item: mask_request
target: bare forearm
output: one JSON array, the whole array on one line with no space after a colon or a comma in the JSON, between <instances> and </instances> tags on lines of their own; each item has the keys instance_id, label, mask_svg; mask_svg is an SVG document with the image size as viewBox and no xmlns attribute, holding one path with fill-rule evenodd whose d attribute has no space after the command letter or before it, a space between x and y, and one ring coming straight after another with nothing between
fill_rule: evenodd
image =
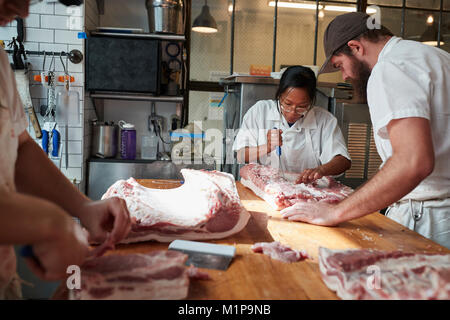
<instances>
[{"instance_id":1,"label":"bare forearm","mask_svg":"<svg viewBox=\"0 0 450 320\"><path fill-rule=\"evenodd\" d=\"M43 241L56 240L65 230L70 220L69 216L65 214L63 210L54 204L50 202L32 196L20 194L15 192L0 194L0 244L31 244Z\"/></svg>"},{"instance_id":2,"label":"bare forearm","mask_svg":"<svg viewBox=\"0 0 450 320\"><path fill-rule=\"evenodd\" d=\"M237 157L239 161L240 162L244 162L246 163L259 161L260 158L267 155L269 153L267 145L260 145L262 146L252 147L245 147L239 150L238 149Z\"/></svg>"},{"instance_id":3,"label":"bare forearm","mask_svg":"<svg viewBox=\"0 0 450 320\"><path fill-rule=\"evenodd\" d=\"M337 175L341 174L350 168L351 164L351 161L341 155L336 155L332 160L327 163L320 166L320 170L324 176Z\"/></svg>"},{"instance_id":4,"label":"bare forearm","mask_svg":"<svg viewBox=\"0 0 450 320\"><path fill-rule=\"evenodd\" d=\"M351 220L377 211L388 206L397 201L414 189L421 181L424 177L417 172L417 168L405 165L404 161L395 157L391 157L377 174L365 184L354 192L351 196L339 204L336 209L342 221Z\"/></svg>"},{"instance_id":5,"label":"bare forearm","mask_svg":"<svg viewBox=\"0 0 450 320\"><path fill-rule=\"evenodd\" d=\"M79 207L90 200L79 191L58 169L48 158L39 146L32 140L26 134L25 138L21 136L22 142L19 147L15 171L15 181L17 189L19 192L45 199L58 205L72 215L76 216L80 212Z\"/></svg>"}]
</instances>

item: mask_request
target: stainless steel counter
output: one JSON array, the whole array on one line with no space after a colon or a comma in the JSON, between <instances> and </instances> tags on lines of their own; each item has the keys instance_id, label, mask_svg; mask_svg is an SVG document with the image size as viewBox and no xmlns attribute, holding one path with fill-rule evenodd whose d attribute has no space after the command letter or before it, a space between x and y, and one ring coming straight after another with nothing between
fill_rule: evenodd
<instances>
[{"instance_id":1,"label":"stainless steel counter","mask_svg":"<svg viewBox=\"0 0 450 320\"><path fill-rule=\"evenodd\" d=\"M88 197L94 200L99 200L109 187L118 180L133 177L137 179L183 179L180 170L184 168L215 170L215 164L206 163L194 164L176 164L171 161L166 161L158 160L154 161L144 160L137 160L131 161L115 159L89 159L87 165L88 169L87 192Z\"/></svg>"}]
</instances>

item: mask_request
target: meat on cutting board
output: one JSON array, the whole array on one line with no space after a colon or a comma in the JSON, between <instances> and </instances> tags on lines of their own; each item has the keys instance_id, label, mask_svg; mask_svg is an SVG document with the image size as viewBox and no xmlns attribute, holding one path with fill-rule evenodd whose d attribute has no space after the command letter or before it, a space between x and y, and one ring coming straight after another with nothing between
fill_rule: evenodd
<instances>
[{"instance_id":1,"label":"meat on cutting board","mask_svg":"<svg viewBox=\"0 0 450 320\"><path fill-rule=\"evenodd\" d=\"M350 195L353 191L351 188L344 185L327 176L308 184L302 183L297 184L296 181L299 175L298 173L286 172L282 177L279 173L277 169L267 166L256 164L249 164L244 166L240 169L241 183L252 190L255 194L263 199L271 205L274 209L279 210L289 207L299 202L320 201L331 203L338 203Z\"/></svg>"},{"instance_id":2,"label":"meat on cutting board","mask_svg":"<svg viewBox=\"0 0 450 320\"><path fill-rule=\"evenodd\" d=\"M104 299L108 300L149 299L157 300L164 299L182 299L187 297L189 285L189 276L188 269L184 264L188 256L180 252L168 250L169 251L156 251L144 254L110 255L92 259L85 263L81 268L81 290L72 290L70 294L70 299L93 300L100 300Z\"/></svg>"},{"instance_id":3,"label":"meat on cutting board","mask_svg":"<svg viewBox=\"0 0 450 320\"><path fill-rule=\"evenodd\" d=\"M270 243L266 242L255 243L251 248L255 253L262 253L269 256L273 259L288 263L301 261L305 259L310 259L309 255L303 250L300 251L291 249L291 248L276 241Z\"/></svg>"},{"instance_id":4,"label":"meat on cutting board","mask_svg":"<svg viewBox=\"0 0 450 320\"><path fill-rule=\"evenodd\" d=\"M321 247L319 251L319 265L322 278L326 285L342 299L422 299L450 299L450 254L426 254L410 253L399 251L381 251L366 249L332 250Z\"/></svg>"},{"instance_id":5,"label":"meat on cutting board","mask_svg":"<svg viewBox=\"0 0 450 320\"><path fill-rule=\"evenodd\" d=\"M184 184L177 188L171 189L153 189L142 186L134 179L120 180L113 184L101 198L104 199L116 196L125 199L130 214L135 220L132 226L132 230L129 235L122 243L127 243L152 240L163 242L169 242L175 239L194 240L219 239L227 237L240 231L246 226L250 216L246 209L242 206L236 187L234 178L231 174L215 171L211 171L187 169L182 169L181 172L184 178Z\"/></svg>"}]
</instances>

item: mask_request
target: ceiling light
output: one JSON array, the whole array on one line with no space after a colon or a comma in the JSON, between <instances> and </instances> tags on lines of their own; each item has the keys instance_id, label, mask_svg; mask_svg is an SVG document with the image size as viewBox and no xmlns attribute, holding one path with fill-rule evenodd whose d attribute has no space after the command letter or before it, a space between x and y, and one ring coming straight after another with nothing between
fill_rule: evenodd
<instances>
[{"instance_id":1,"label":"ceiling light","mask_svg":"<svg viewBox=\"0 0 450 320\"><path fill-rule=\"evenodd\" d=\"M311 4L295 2L278 1L277 7L291 8L306 9L316 10L316 4ZM268 5L271 7L275 7L275 1L269 1ZM321 9L324 7L321 5L319 5L319 9Z\"/></svg>"},{"instance_id":2,"label":"ceiling light","mask_svg":"<svg viewBox=\"0 0 450 320\"><path fill-rule=\"evenodd\" d=\"M356 7L342 6L326 5L324 9L328 11L348 12L357 12Z\"/></svg>"},{"instance_id":3,"label":"ceiling light","mask_svg":"<svg viewBox=\"0 0 450 320\"><path fill-rule=\"evenodd\" d=\"M207 4L207 0L205 0L205 4L202 8L202 10L199 16L195 19L192 27L192 31L203 33L214 33L218 31L216 22L209 12L209 8Z\"/></svg>"},{"instance_id":4,"label":"ceiling light","mask_svg":"<svg viewBox=\"0 0 450 320\"><path fill-rule=\"evenodd\" d=\"M433 24L434 20L434 17L431 15L429 15L427 19L426 23L430 25Z\"/></svg>"},{"instance_id":5,"label":"ceiling light","mask_svg":"<svg viewBox=\"0 0 450 320\"><path fill-rule=\"evenodd\" d=\"M325 15L323 10L320 10L318 16L320 19L324 18L324 14Z\"/></svg>"}]
</instances>

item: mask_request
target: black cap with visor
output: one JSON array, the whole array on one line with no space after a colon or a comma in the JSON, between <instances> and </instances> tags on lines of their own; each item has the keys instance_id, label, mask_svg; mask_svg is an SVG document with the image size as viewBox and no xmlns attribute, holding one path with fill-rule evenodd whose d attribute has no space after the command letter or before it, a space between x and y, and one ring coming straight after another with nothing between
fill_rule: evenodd
<instances>
[{"instance_id":1,"label":"black cap with visor","mask_svg":"<svg viewBox=\"0 0 450 320\"><path fill-rule=\"evenodd\" d=\"M330 60L335 53L337 51L345 45L351 40L355 38L369 30L367 23L367 19L371 16L362 12L352 12L337 16L331 21L326 30L324 36L324 47L326 59L319 72L319 74L339 71L332 64Z\"/></svg>"}]
</instances>

